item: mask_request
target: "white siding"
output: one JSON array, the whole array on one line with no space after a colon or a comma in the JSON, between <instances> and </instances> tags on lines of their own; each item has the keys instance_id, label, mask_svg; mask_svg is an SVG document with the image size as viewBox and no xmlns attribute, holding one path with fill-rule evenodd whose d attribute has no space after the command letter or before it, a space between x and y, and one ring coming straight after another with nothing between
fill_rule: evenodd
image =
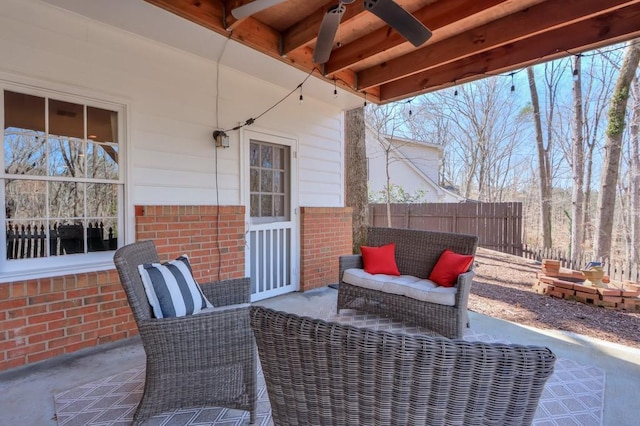
<instances>
[{"instance_id":1,"label":"white siding","mask_svg":"<svg viewBox=\"0 0 640 426\"><path fill-rule=\"evenodd\" d=\"M34 0L0 0L0 78L121 103L128 107L128 155L130 175L127 180L133 204L240 204L241 195L239 131L229 132L231 148L217 150L219 194L215 190L216 154L211 134L216 127L216 64L212 61ZM300 183L298 187L300 204L308 206L343 206L343 114L338 106L316 101L306 94L304 104L299 105L297 92L256 122L261 130L270 130L297 140L298 146ZM219 127L228 129L262 113L296 87L306 77L303 73L287 87L280 87L220 65ZM113 7L123 7L127 3L117 2ZM207 40L193 40L199 46ZM274 66L284 66L273 60Z\"/></svg>"}]
</instances>

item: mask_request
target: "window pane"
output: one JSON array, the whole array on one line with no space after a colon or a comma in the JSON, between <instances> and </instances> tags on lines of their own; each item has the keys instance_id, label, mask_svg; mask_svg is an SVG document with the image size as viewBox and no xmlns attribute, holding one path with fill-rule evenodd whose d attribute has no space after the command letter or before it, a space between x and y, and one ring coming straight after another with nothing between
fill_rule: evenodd
<instances>
[{"instance_id":1,"label":"window pane","mask_svg":"<svg viewBox=\"0 0 640 426\"><path fill-rule=\"evenodd\" d=\"M90 218L94 218L117 217L118 185L114 184L87 184L87 216Z\"/></svg>"},{"instance_id":2,"label":"window pane","mask_svg":"<svg viewBox=\"0 0 640 426\"><path fill-rule=\"evenodd\" d=\"M84 126L84 109L83 105L56 100L49 99L49 134L57 137L85 139Z\"/></svg>"},{"instance_id":3,"label":"window pane","mask_svg":"<svg viewBox=\"0 0 640 426\"><path fill-rule=\"evenodd\" d=\"M87 138L97 142L101 142L118 143L118 127L117 112L93 107L87 107Z\"/></svg>"},{"instance_id":4,"label":"window pane","mask_svg":"<svg viewBox=\"0 0 640 426\"><path fill-rule=\"evenodd\" d=\"M274 195L274 216L278 216L280 217L285 216L285 201L284 196L276 195Z\"/></svg>"},{"instance_id":5,"label":"window pane","mask_svg":"<svg viewBox=\"0 0 640 426\"><path fill-rule=\"evenodd\" d=\"M260 217L269 217L273 216L272 200L273 196L269 195L263 195L260 197L261 201Z\"/></svg>"},{"instance_id":6,"label":"window pane","mask_svg":"<svg viewBox=\"0 0 640 426\"><path fill-rule=\"evenodd\" d=\"M7 219L41 219L46 218L46 182L42 181L18 180L5 180L5 210Z\"/></svg>"},{"instance_id":7,"label":"window pane","mask_svg":"<svg viewBox=\"0 0 640 426\"><path fill-rule=\"evenodd\" d=\"M67 254L84 253L84 228L82 222L64 221L60 224L56 224L58 243L58 255Z\"/></svg>"},{"instance_id":8,"label":"window pane","mask_svg":"<svg viewBox=\"0 0 640 426\"><path fill-rule=\"evenodd\" d=\"M259 192L260 188L260 178L259 180L260 173L258 169L251 169L250 172L250 191L253 192Z\"/></svg>"},{"instance_id":9,"label":"window pane","mask_svg":"<svg viewBox=\"0 0 640 426\"><path fill-rule=\"evenodd\" d=\"M49 174L52 176L77 177L84 177L84 161L83 142L76 139L70 139L49 137Z\"/></svg>"},{"instance_id":10,"label":"window pane","mask_svg":"<svg viewBox=\"0 0 640 426\"><path fill-rule=\"evenodd\" d=\"M47 255L48 236L46 221L16 221L12 220L7 222L7 250L6 259L13 259L44 257Z\"/></svg>"},{"instance_id":11,"label":"window pane","mask_svg":"<svg viewBox=\"0 0 640 426\"><path fill-rule=\"evenodd\" d=\"M118 145L105 145L88 142L87 145L87 176L91 178L106 179L118 179Z\"/></svg>"},{"instance_id":12,"label":"window pane","mask_svg":"<svg viewBox=\"0 0 640 426\"><path fill-rule=\"evenodd\" d=\"M285 150L282 148L274 148L275 151L274 154L273 168L278 169L284 169L284 156Z\"/></svg>"},{"instance_id":13,"label":"window pane","mask_svg":"<svg viewBox=\"0 0 640 426\"><path fill-rule=\"evenodd\" d=\"M87 223L87 242L88 252L114 250L117 248L117 222L115 218L103 218L96 220L89 220Z\"/></svg>"},{"instance_id":14,"label":"window pane","mask_svg":"<svg viewBox=\"0 0 640 426\"><path fill-rule=\"evenodd\" d=\"M250 216L253 217L259 217L259 202L260 196L258 195L251 195L250 198Z\"/></svg>"},{"instance_id":15,"label":"window pane","mask_svg":"<svg viewBox=\"0 0 640 426\"><path fill-rule=\"evenodd\" d=\"M258 144L252 143L250 145L250 166L253 167L258 167L260 164L259 158L260 154L260 148Z\"/></svg>"},{"instance_id":16,"label":"window pane","mask_svg":"<svg viewBox=\"0 0 640 426\"><path fill-rule=\"evenodd\" d=\"M262 170L261 173L261 184L260 188L261 192L272 192L273 190L273 175L272 171L268 170Z\"/></svg>"},{"instance_id":17,"label":"window pane","mask_svg":"<svg viewBox=\"0 0 640 426\"><path fill-rule=\"evenodd\" d=\"M6 91L4 91L4 124L5 128L4 135L4 165L6 173L34 175L46 175L45 143L45 98Z\"/></svg>"},{"instance_id":18,"label":"window pane","mask_svg":"<svg viewBox=\"0 0 640 426\"><path fill-rule=\"evenodd\" d=\"M276 193L284 193L284 172L274 172L274 181L273 192Z\"/></svg>"},{"instance_id":19,"label":"window pane","mask_svg":"<svg viewBox=\"0 0 640 426\"><path fill-rule=\"evenodd\" d=\"M272 154L273 150L271 146L268 146L265 145L261 146L261 167L268 168L272 168L273 166Z\"/></svg>"},{"instance_id":20,"label":"window pane","mask_svg":"<svg viewBox=\"0 0 640 426\"><path fill-rule=\"evenodd\" d=\"M72 219L84 217L84 198L85 184L74 182L49 182L49 216L54 220L58 220Z\"/></svg>"}]
</instances>

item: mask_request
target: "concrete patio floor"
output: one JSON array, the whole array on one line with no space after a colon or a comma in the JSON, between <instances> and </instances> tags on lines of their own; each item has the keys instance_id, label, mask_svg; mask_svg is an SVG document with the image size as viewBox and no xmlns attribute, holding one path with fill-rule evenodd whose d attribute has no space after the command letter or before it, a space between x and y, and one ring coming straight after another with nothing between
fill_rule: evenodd
<instances>
[{"instance_id":1,"label":"concrete patio floor","mask_svg":"<svg viewBox=\"0 0 640 426\"><path fill-rule=\"evenodd\" d=\"M33 366L28 366L0 374L0 426L28 425L33 426L58 425L55 417L54 394L91 381L131 369L144 363L144 352L138 337L125 341L103 346L77 354L59 357ZM567 358L579 363L595 366L606 371L603 422L604 426L639 425L640 409L640 350L560 331L534 329L470 312L472 328L475 332L488 334L515 343L547 346L560 358ZM302 293L294 293L265 300L256 303L276 309L314 317L321 317L320 313L335 310L337 290L325 287Z\"/></svg>"}]
</instances>

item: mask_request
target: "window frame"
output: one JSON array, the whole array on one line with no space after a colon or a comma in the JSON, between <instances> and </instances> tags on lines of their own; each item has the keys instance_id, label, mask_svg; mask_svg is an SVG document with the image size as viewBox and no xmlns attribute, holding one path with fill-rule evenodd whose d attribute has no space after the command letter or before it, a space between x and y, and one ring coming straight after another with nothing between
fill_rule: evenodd
<instances>
[{"instance_id":1,"label":"window frame","mask_svg":"<svg viewBox=\"0 0 640 426\"><path fill-rule=\"evenodd\" d=\"M4 74L0 72L0 92L10 91L83 105L86 112L86 107L95 107L117 112L118 120L118 179L107 181L118 186L117 247L121 247L127 241L126 237L130 232L127 219L129 210L127 178L129 164L127 139L128 131L127 124L128 104L122 100L106 95L68 87L52 88L53 85L37 81L22 82L18 79L6 79ZM0 218L0 223L5 231L0 234L0 283L19 280L32 279L103 270L113 269L113 250L25 259L7 259L7 244L6 235L7 219L5 213ZM3 166L0 170L0 199L5 205L5 179L15 176L6 174ZM4 141L4 95L0 104L0 121ZM0 157L4 165L4 142L0 146ZM41 180L67 180L54 177L45 177ZM102 180L96 180L96 183L107 183ZM39 180L44 177L38 176Z\"/></svg>"},{"instance_id":2,"label":"window frame","mask_svg":"<svg viewBox=\"0 0 640 426\"><path fill-rule=\"evenodd\" d=\"M249 184L248 215L252 224L261 224L281 222L286 222L291 220L291 199L292 197L290 185L291 173L291 163L290 159L291 153L291 147L287 145L283 145L254 138L250 138L249 143L249 150L251 150L251 144L257 144L261 149L265 146L283 151L283 160L284 162L280 168L266 168L261 165L256 167L252 166L249 161ZM284 198L284 206L283 210L285 214L281 216L252 216L251 207L251 199L252 195L270 194L272 197L279 194L272 191L262 191L262 187L257 191L251 191L251 170L256 170L260 173L264 170L273 172L277 170L283 172L283 181L284 189L282 195ZM260 202L257 208L261 209Z\"/></svg>"}]
</instances>

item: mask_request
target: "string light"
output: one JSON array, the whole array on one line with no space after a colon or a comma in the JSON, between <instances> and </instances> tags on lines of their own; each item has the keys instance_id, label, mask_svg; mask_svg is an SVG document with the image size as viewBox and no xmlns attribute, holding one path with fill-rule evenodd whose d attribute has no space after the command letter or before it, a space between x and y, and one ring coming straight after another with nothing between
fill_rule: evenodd
<instances>
[{"instance_id":1,"label":"string light","mask_svg":"<svg viewBox=\"0 0 640 426\"><path fill-rule=\"evenodd\" d=\"M300 91L299 98L299 104L302 104L304 100L302 92L302 83L299 87Z\"/></svg>"},{"instance_id":2,"label":"string light","mask_svg":"<svg viewBox=\"0 0 640 426\"><path fill-rule=\"evenodd\" d=\"M364 93L364 107L368 106L367 105L367 93L366 91L362 93Z\"/></svg>"},{"instance_id":3,"label":"string light","mask_svg":"<svg viewBox=\"0 0 640 426\"><path fill-rule=\"evenodd\" d=\"M334 98L335 100L338 96L337 86L337 82L335 78L333 79L334 85L334 90L333 92Z\"/></svg>"},{"instance_id":4,"label":"string light","mask_svg":"<svg viewBox=\"0 0 640 426\"><path fill-rule=\"evenodd\" d=\"M511 92L514 92L515 91L514 78L514 74L516 74L512 72L510 75L511 77L511 89L510 87Z\"/></svg>"}]
</instances>

